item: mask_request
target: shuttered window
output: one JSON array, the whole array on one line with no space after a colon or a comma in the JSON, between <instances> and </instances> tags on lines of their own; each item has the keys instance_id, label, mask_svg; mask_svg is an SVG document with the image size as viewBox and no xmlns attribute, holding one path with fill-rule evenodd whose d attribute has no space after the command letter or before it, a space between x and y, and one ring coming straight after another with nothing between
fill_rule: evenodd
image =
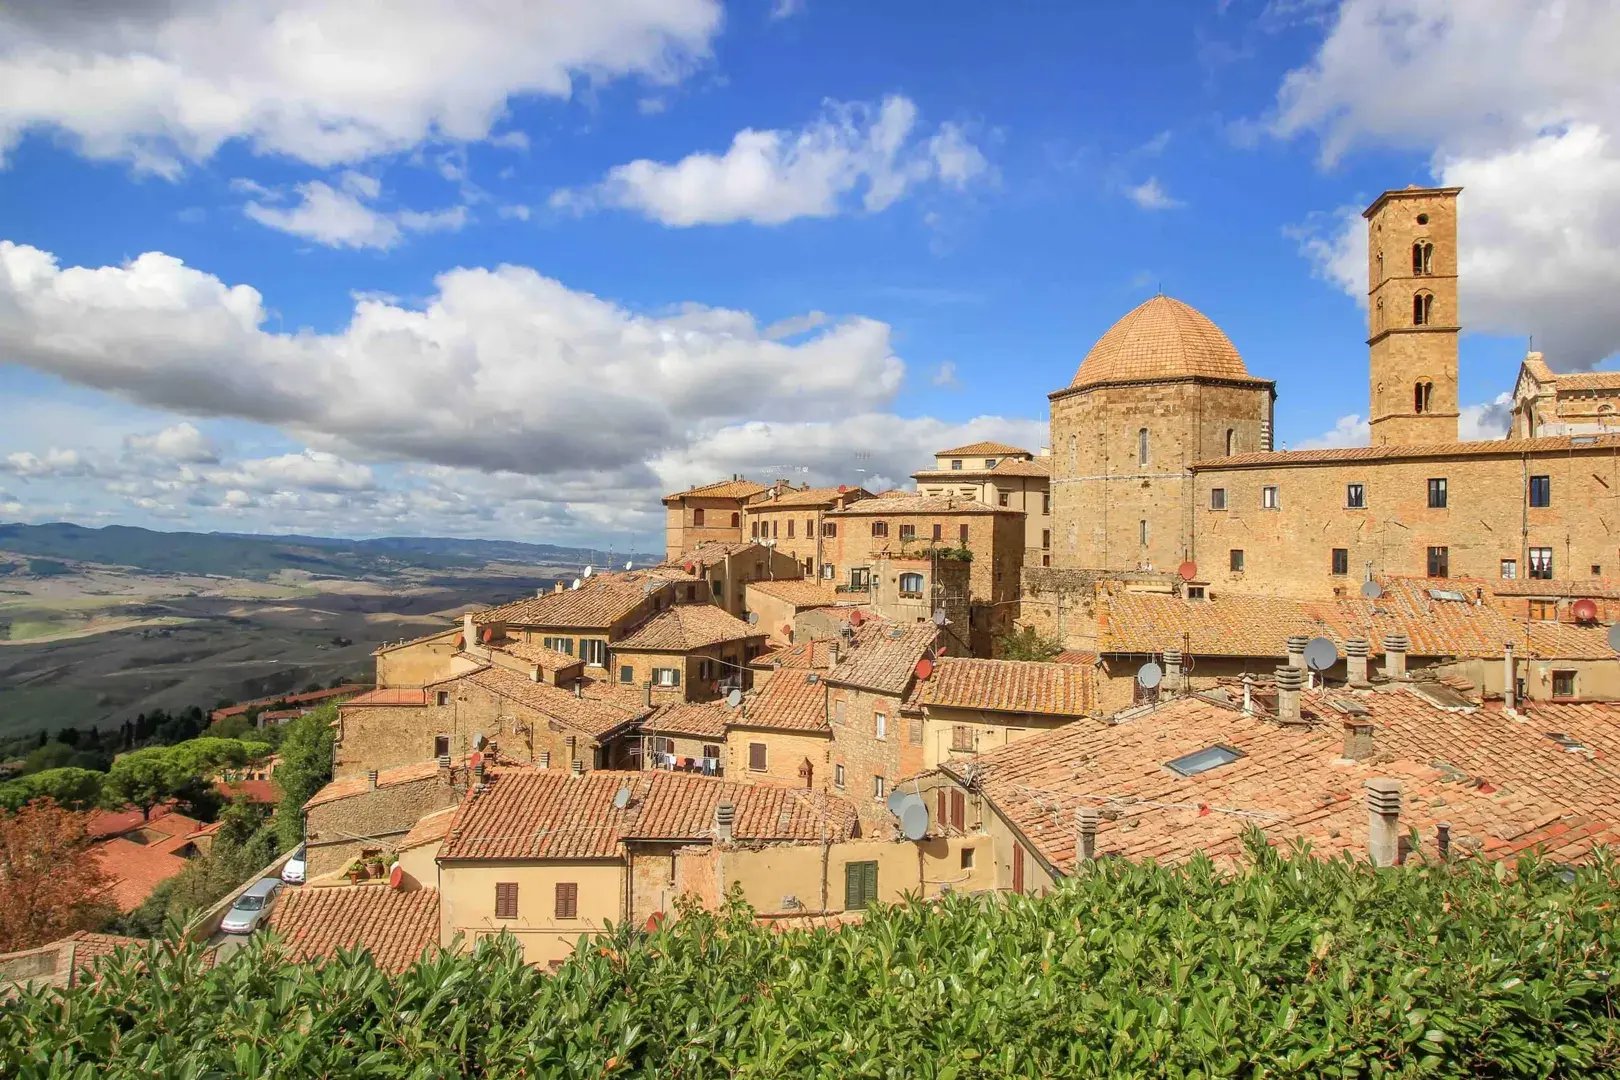
<instances>
[{"instance_id":1,"label":"shuttered window","mask_svg":"<svg viewBox=\"0 0 1620 1080\"><path fill-rule=\"evenodd\" d=\"M950 794L950 802L951 824L959 831L965 831L965 794L959 790L952 790Z\"/></svg>"},{"instance_id":2,"label":"shuttered window","mask_svg":"<svg viewBox=\"0 0 1620 1080\"><path fill-rule=\"evenodd\" d=\"M577 917L578 883L566 882L558 882L555 888L555 914L558 919L572 919Z\"/></svg>"},{"instance_id":3,"label":"shuttered window","mask_svg":"<svg viewBox=\"0 0 1620 1080\"><path fill-rule=\"evenodd\" d=\"M518 885L514 883L496 883L495 918L517 918L517 905Z\"/></svg>"},{"instance_id":4,"label":"shuttered window","mask_svg":"<svg viewBox=\"0 0 1620 1080\"><path fill-rule=\"evenodd\" d=\"M1025 889L1025 870L1024 866L1025 860L1024 850L1021 845L1015 843L1013 848L1012 869L1012 888L1015 893L1023 893Z\"/></svg>"},{"instance_id":5,"label":"shuttered window","mask_svg":"<svg viewBox=\"0 0 1620 1080\"><path fill-rule=\"evenodd\" d=\"M846 910L862 910L877 899L877 869L878 865L876 861L846 863L846 895L845 906Z\"/></svg>"},{"instance_id":6,"label":"shuttered window","mask_svg":"<svg viewBox=\"0 0 1620 1080\"><path fill-rule=\"evenodd\" d=\"M749 747L749 769L755 771L765 771L767 767L767 749L766 744L759 742L750 742Z\"/></svg>"}]
</instances>

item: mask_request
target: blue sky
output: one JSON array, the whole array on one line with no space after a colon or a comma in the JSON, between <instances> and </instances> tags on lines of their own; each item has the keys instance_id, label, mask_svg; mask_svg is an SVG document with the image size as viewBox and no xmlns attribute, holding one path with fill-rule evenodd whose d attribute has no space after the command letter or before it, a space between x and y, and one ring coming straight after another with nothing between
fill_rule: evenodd
<instances>
[{"instance_id":1,"label":"blue sky","mask_svg":"<svg viewBox=\"0 0 1620 1080\"><path fill-rule=\"evenodd\" d=\"M1595 365L1619 347L1620 93L1607 66L1620 26L1611 4L1380 0L1006 6L992 19L965 5L672 1L489 5L487 18L437 0L401 4L157 1L0 13L0 394L0 518L345 535L443 534L648 547L657 535L661 492L733 472L827 482L901 483L936 448L982 436L1040 445L1047 401L1109 324L1159 288L1200 308L1228 332L1254 373L1279 382L1279 440L1291 446L1365 441L1366 355L1359 209L1385 187L1462 183L1465 433L1494 436L1529 334L1561 369Z\"/></svg>"}]
</instances>

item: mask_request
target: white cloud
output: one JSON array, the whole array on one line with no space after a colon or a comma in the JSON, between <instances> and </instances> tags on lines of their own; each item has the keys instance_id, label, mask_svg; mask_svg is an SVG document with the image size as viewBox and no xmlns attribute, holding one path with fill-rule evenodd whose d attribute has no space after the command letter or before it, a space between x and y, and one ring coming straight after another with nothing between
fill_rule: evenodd
<instances>
[{"instance_id":1,"label":"white cloud","mask_svg":"<svg viewBox=\"0 0 1620 1080\"><path fill-rule=\"evenodd\" d=\"M1127 187L1125 192L1126 196L1140 208L1152 211L1172 209L1184 206L1184 202L1170 196L1156 177L1150 177L1142 183Z\"/></svg>"},{"instance_id":2,"label":"white cloud","mask_svg":"<svg viewBox=\"0 0 1620 1080\"><path fill-rule=\"evenodd\" d=\"M1460 409L1459 422L1460 438L1465 441L1505 438L1510 428L1512 411L1512 395L1504 391L1489 402L1464 406Z\"/></svg>"},{"instance_id":3,"label":"white cloud","mask_svg":"<svg viewBox=\"0 0 1620 1080\"><path fill-rule=\"evenodd\" d=\"M1370 444L1370 423L1360 415L1353 414L1340 417L1336 422L1333 428L1323 434L1302 440L1290 448L1300 450L1365 446Z\"/></svg>"},{"instance_id":4,"label":"white cloud","mask_svg":"<svg viewBox=\"0 0 1620 1080\"><path fill-rule=\"evenodd\" d=\"M360 161L436 138L464 142L488 139L511 99L528 94L568 99L577 81L638 77L661 83L673 82L705 57L723 19L716 0L606 0L583 7L567 0L501 0L473 5L446 0L334 3L323 0L168 0L137 3L10 4L0 12L0 156L32 129L58 133L89 158L127 160L140 169L173 176L188 162L209 159L227 140L244 139L256 152L287 155L321 167Z\"/></svg>"},{"instance_id":5,"label":"white cloud","mask_svg":"<svg viewBox=\"0 0 1620 1080\"><path fill-rule=\"evenodd\" d=\"M181 422L150 435L129 435L124 440L126 448L135 453L173 462L197 464L218 462L219 448L194 425L188 422Z\"/></svg>"},{"instance_id":6,"label":"white cloud","mask_svg":"<svg viewBox=\"0 0 1620 1080\"><path fill-rule=\"evenodd\" d=\"M301 490L321 492L349 492L365 490L374 485L373 472L369 467L351 462L331 453L306 449L300 453L292 453L270 458L244 460L228 469L205 474L210 483L261 492Z\"/></svg>"},{"instance_id":7,"label":"white cloud","mask_svg":"<svg viewBox=\"0 0 1620 1080\"><path fill-rule=\"evenodd\" d=\"M252 200L243 207L247 217L264 226L333 247L387 250L398 244L407 232L452 231L461 228L469 218L465 205L427 212L408 210L385 212L363 201L378 197L381 187L375 179L350 172L342 178L343 191L317 180L298 185L299 203L288 207L275 206Z\"/></svg>"},{"instance_id":8,"label":"white cloud","mask_svg":"<svg viewBox=\"0 0 1620 1080\"><path fill-rule=\"evenodd\" d=\"M89 462L77 450L53 448L41 455L26 451L13 452L0 459L0 472L9 473L24 479L51 479L86 475L93 471Z\"/></svg>"},{"instance_id":9,"label":"white cloud","mask_svg":"<svg viewBox=\"0 0 1620 1080\"><path fill-rule=\"evenodd\" d=\"M865 212L881 212L918 185L935 182L958 190L989 174L989 163L959 125L946 123L928 137L918 137L916 105L898 94L878 104L828 102L823 116L799 131L745 129L737 134L725 154L695 153L671 164L641 159L612 168L602 182L588 189L556 192L553 207L583 211L602 205L634 210L666 225L682 227L745 222L773 225L804 217L827 217L850 211L856 194Z\"/></svg>"},{"instance_id":10,"label":"white cloud","mask_svg":"<svg viewBox=\"0 0 1620 1080\"><path fill-rule=\"evenodd\" d=\"M773 0L769 18L773 21L788 19L802 13L805 6L805 0Z\"/></svg>"},{"instance_id":11,"label":"white cloud","mask_svg":"<svg viewBox=\"0 0 1620 1080\"><path fill-rule=\"evenodd\" d=\"M956 370L956 364L951 361L944 361L939 364L931 378L931 384L937 387L954 389L960 386Z\"/></svg>"},{"instance_id":12,"label":"white cloud","mask_svg":"<svg viewBox=\"0 0 1620 1080\"><path fill-rule=\"evenodd\" d=\"M1620 7L1607 0L1577 0L1541 5L1495 0L1446 5L1407 0L1347 0L1312 62L1286 76L1270 129L1285 137L1311 131L1320 137L1322 160L1330 162L1359 147L1394 146L1427 148L1434 182L1464 188L1459 204L1461 305L1464 327L1504 335L1533 336L1556 368L1587 368L1620 350L1620 190L1620 81L1613 77L1613 56L1620 47ZM1317 220L1301 232L1302 246L1320 273L1365 302L1364 223L1342 210L1338 220Z\"/></svg>"}]
</instances>

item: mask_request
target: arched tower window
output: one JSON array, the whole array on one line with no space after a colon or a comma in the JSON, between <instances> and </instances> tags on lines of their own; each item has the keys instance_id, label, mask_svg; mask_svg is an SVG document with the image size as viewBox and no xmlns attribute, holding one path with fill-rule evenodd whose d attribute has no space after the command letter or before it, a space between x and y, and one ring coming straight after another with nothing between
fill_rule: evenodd
<instances>
[{"instance_id":1,"label":"arched tower window","mask_svg":"<svg viewBox=\"0 0 1620 1080\"><path fill-rule=\"evenodd\" d=\"M1418 240L1412 246L1412 269L1414 275L1429 275L1433 273L1432 266L1433 244L1425 240Z\"/></svg>"},{"instance_id":2,"label":"arched tower window","mask_svg":"<svg viewBox=\"0 0 1620 1080\"><path fill-rule=\"evenodd\" d=\"M1419 414L1428 413L1431 409L1433 383L1424 379L1414 384L1414 412Z\"/></svg>"},{"instance_id":3,"label":"arched tower window","mask_svg":"<svg viewBox=\"0 0 1620 1080\"><path fill-rule=\"evenodd\" d=\"M1146 466L1149 460L1148 439L1148 429L1143 428L1138 431L1138 464L1141 466Z\"/></svg>"},{"instance_id":4,"label":"arched tower window","mask_svg":"<svg viewBox=\"0 0 1620 1080\"><path fill-rule=\"evenodd\" d=\"M1426 292L1420 292L1413 295L1413 326L1429 325L1432 312L1433 294Z\"/></svg>"},{"instance_id":5,"label":"arched tower window","mask_svg":"<svg viewBox=\"0 0 1620 1080\"><path fill-rule=\"evenodd\" d=\"M1235 430L1230 428L1226 430L1225 439L1225 454L1229 456L1235 453Z\"/></svg>"}]
</instances>

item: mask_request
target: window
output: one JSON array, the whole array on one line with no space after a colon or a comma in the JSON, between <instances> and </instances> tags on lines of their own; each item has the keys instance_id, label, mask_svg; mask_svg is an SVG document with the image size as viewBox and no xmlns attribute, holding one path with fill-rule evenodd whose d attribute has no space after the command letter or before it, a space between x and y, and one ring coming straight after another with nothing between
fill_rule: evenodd
<instances>
[{"instance_id":1,"label":"window","mask_svg":"<svg viewBox=\"0 0 1620 1080\"><path fill-rule=\"evenodd\" d=\"M845 700L839 699L834 702L833 719L834 723L843 724L845 721Z\"/></svg>"},{"instance_id":2,"label":"window","mask_svg":"<svg viewBox=\"0 0 1620 1080\"><path fill-rule=\"evenodd\" d=\"M759 539L760 533L760 525L759 521L755 520L750 522L750 534L753 539Z\"/></svg>"},{"instance_id":3,"label":"window","mask_svg":"<svg viewBox=\"0 0 1620 1080\"><path fill-rule=\"evenodd\" d=\"M883 776L878 775L873 777L873 799L880 801L885 799L887 794L886 781Z\"/></svg>"},{"instance_id":4,"label":"window","mask_svg":"<svg viewBox=\"0 0 1620 1080\"><path fill-rule=\"evenodd\" d=\"M680 686L680 672L678 668L665 667L663 668L653 668L652 673L653 686L671 688Z\"/></svg>"},{"instance_id":5,"label":"window","mask_svg":"<svg viewBox=\"0 0 1620 1080\"><path fill-rule=\"evenodd\" d=\"M1552 547L1531 547L1529 551L1530 572L1529 576L1533 579L1553 579Z\"/></svg>"},{"instance_id":6,"label":"window","mask_svg":"<svg viewBox=\"0 0 1620 1080\"><path fill-rule=\"evenodd\" d=\"M694 510L693 515L693 522L694 526L703 526L705 522L705 513L704 509L699 508Z\"/></svg>"},{"instance_id":7,"label":"window","mask_svg":"<svg viewBox=\"0 0 1620 1080\"><path fill-rule=\"evenodd\" d=\"M1353 509L1363 509L1366 505L1364 484L1353 483L1346 486L1346 507Z\"/></svg>"},{"instance_id":8,"label":"window","mask_svg":"<svg viewBox=\"0 0 1620 1080\"><path fill-rule=\"evenodd\" d=\"M923 574L915 572L907 572L899 575L899 590L902 597L919 598L923 595Z\"/></svg>"},{"instance_id":9,"label":"window","mask_svg":"<svg viewBox=\"0 0 1620 1080\"><path fill-rule=\"evenodd\" d=\"M1556 671L1552 672L1552 694L1554 698L1570 698L1576 696L1576 671Z\"/></svg>"},{"instance_id":10,"label":"window","mask_svg":"<svg viewBox=\"0 0 1620 1080\"><path fill-rule=\"evenodd\" d=\"M1559 732L1545 732L1546 736L1560 746L1571 752L1587 752L1590 748L1578 739L1565 733ZM1570 676L1573 676L1574 672L1569 672Z\"/></svg>"},{"instance_id":11,"label":"window","mask_svg":"<svg viewBox=\"0 0 1620 1080\"><path fill-rule=\"evenodd\" d=\"M1051 547L1051 529L1044 529L1042 532L1041 546L1043 550L1049 550Z\"/></svg>"},{"instance_id":12,"label":"window","mask_svg":"<svg viewBox=\"0 0 1620 1080\"><path fill-rule=\"evenodd\" d=\"M1229 567L1231 572L1236 573L1241 573L1244 569L1245 559L1243 549L1231 549L1229 552Z\"/></svg>"},{"instance_id":13,"label":"window","mask_svg":"<svg viewBox=\"0 0 1620 1080\"><path fill-rule=\"evenodd\" d=\"M877 740L886 741L887 731L887 718L885 713L874 713L874 735Z\"/></svg>"},{"instance_id":14,"label":"window","mask_svg":"<svg viewBox=\"0 0 1620 1080\"><path fill-rule=\"evenodd\" d=\"M842 763L834 765L834 780L835 786L842 790L846 785L846 774L845 767Z\"/></svg>"},{"instance_id":15,"label":"window","mask_svg":"<svg viewBox=\"0 0 1620 1080\"><path fill-rule=\"evenodd\" d=\"M1332 548L1331 553L1331 574L1337 576L1343 576L1348 574L1349 558L1348 548Z\"/></svg>"},{"instance_id":16,"label":"window","mask_svg":"<svg viewBox=\"0 0 1620 1080\"><path fill-rule=\"evenodd\" d=\"M1225 436L1225 453L1229 456L1235 452L1235 433L1234 429L1227 429Z\"/></svg>"},{"instance_id":17,"label":"window","mask_svg":"<svg viewBox=\"0 0 1620 1080\"><path fill-rule=\"evenodd\" d=\"M1427 576L1432 577L1449 578L1449 548L1442 546L1432 546L1427 548Z\"/></svg>"},{"instance_id":18,"label":"window","mask_svg":"<svg viewBox=\"0 0 1620 1080\"><path fill-rule=\"evenodd\" d=\"M748 747L748 766L751 771L762 772L766 770L768 765L767 744L760 742L749 742Z\"/></svg>"},{"instance_id":19,"label":"window","mask_svg":"<svg viewBox=\"0 0 1620 1080\"><path fill-rule=\"evenodd\" d=\"M607 642L597 639L581 639L580 644L580 658L589 666L602 667L606 665L607 653Z\"/></svg>"},{"instance_id":20,"label":"window","mask_svg":"<svg viewBox=\"0 0 1620 1080\"><path fill-rule=\"evenodd\" d=\"M975 860L975 849L966 847L961 849L960 858L960 868L964 870L970 870L974 868Z\"/></svg>"},{"instance_id":21,"label":"window","mask_svg":"<svg viewBox=\"0 0 1620 1080\"><path fill-rule=\"evenodd\" d=\"M450 702L450 692L441 690L436 692L435 697L436 704L440 706L447 706Z\"/></svg>"},{"instance_id":22,"label":"window","mask_svg":"<svg viewBox=\"0 0 1620 1080\"><path fill-rule=\"evenodd\" d=\"M1236 761L1243 756L1240 752L1223 745L1216 745L1175 759L1166 763L1166 767L1182 776L1193 776Z\"/></svg>"},{"instance_id":23,"label":"window","mask_svg":"<svg viewBox=\"0 0 1620 1080\"><path fill-rule=\"evenodd\" d=\"M803 536L808 539L814 537L815 534L814 519L808 518L805 521Z\"/></svg>"},{"instance_id":24,"label":"window","mask_svg":"<svg viewBox=\"0 0 1620 1080\"><path fill-rule=\"evenodd\" d=\"M963 466L963 461L960 459L952 459L949 467L953 470L958 471L962 470Z\"/></svg>"},{"instance_id":25,"label":"window","mask_svg":"<svg viewBox=\"0 0 1620 1080\"><path fill-rule=\"evenodd\" d=\"M845 906L846 910L862 910L877 900L877 877L878 863L874 861L846 863L846 891Z\"/></svg>"},{"instance_id":26,"label":"window","mask_svg":"<svg viewBox=\"0 0 1620 1080\"><path fill-rule=\"evenodd\" d=\"M1502 559L1500 563L1501 578L1508 580L1512 580L1517 578L1517 559Z\"/></svg>"},{"instance_id":27,"label":"window","mask_svg":"<svg viewBox=\"0 0 1620 1080\"><path fill-rule=\"evenodd\" d=\"M899 530L899 538L903 541L915 540L915 524L901 524Z\"/></svg>"},{"instance_id":28,"label":"window","mask_svg":"<svg viewBox=\"0 0 1620 1080\"><path fill-rule=\"evenodd\" d=\"M1262 486L1262 508L1275 510L1279 508L1279 499L1277 486Z\"/></svg>"},{"instance_id":29,"label":"window","mask_svg":"<svg viewBox=\"0 0 1620 1080\"><path fill-rule=\"evenodd\" d=\"M1042 500L1041 514L1047 516L1051 514L1051 498L1050 493L1042 493Z\"/></svg>"},{"instance_id":30,"label":"window","mask_svg":"<svg viewBox=\"0 0 1620 1080\"><path fill-rule=\"evenodd\" d=\"M874 521L871 525L871 535L874 537L888 537L888 526L887 522L881 521Z\"/></svg>"},{"instance_id":31,"label":"window","mask_svg":"<svg viewBox=\"0 0 1620 1080\"><path fill-rule=\"evenodd\" d=\"M994 458L986 458L984 461L984 468L988 470L994 468L998 460Z\"/></svg>"},{"instance_id":32,"label":"window","mask_svg":"<svg viewBox=\"0 0 1620 1080\"><path fill-rule=\"evenodd\" d=\"M863 567L851 567L850 572L850 586L852 590L866 590L869 585L869 568Z\"/></svg>"},{"instance_id":33,"label":"window","mask_svg":"<svg viewBox=\"0 0 1620 1080\"><path fill-rule=\"evenodd\" d=\"M959 543L965 547L969 539L969 527L966 523L959 526Z\"/></svg>"},{"instance_id":34,"label":"window","mask_svg":"<svg viewBox=\"0 0 1620 1080\"><path fill-rule=\"evenodd\" d=\"M962 791L954 789L950 791L950 823L959 831L965 830L965 796Z\"/></svg>"},{"instance_id":35,"label":"window","mask_svg":"<svg viewBox=\"0 0 1620 1080\"><path fill-rule=\"evenodd\" d=\"M1430 478L1427 482L1427 502L1429 508L1446 508L1448 504L1448 497L1447 480L1443 478Z\"/></svg>"},{"instance_id":36,"label":"window","mask_svg":"<svg viewBox=\"0 0 1620 1080\"><path fill-rule=\"evenodd\" d=\"M915 715L910 718L909 725L909 740L912 745L920 746L923 742L923 725L921 716Z\"/></svg>"},{"instance_id":37,"label":"window","mask_svg":"<svg viewBox=\"0 0 1620 1080\"><path fill-rule=\"evenodd\" d=\"M959 724L953 725L951 751L956 752L964 752L971 753L974 748L972 729L967 725Z\"/></svg>"},{"instance_id":38,"label":"window","mask_svg":"<svg viewBox=\"0 0 1620 1080\"><path fill-rule=\"evenodd\" d=\"M794 519L788 519L787 524L787 538L791 539L795 537L795 529L796 523Z\"/></svg>"},{"instance_id":39,"label":"window","mask_svg":"<svg viewBox=\"0 0 1620 1080\"><path fill-rule=\"evenodd\" d=\"M1432 401L1432 383L1427 381L1418 381L1414 386L1414 412L1420 414L1430 412Z\"/></svg>"},{"instance_id":40,"label":"window","mask_svg":"<svg viewBox=\"0 0 1620 1080\"><path fill-rule=\"evenodd\" d=\"M450 737L443 735L439 735L434 737L434 758L440 758L450 755Z\"/></svg>"},{"instance_id":41,"label":"window","mask_svg":"<svg viewBox=\"0 0 1620 1080\"><path fill-rule=\"evenodd\" d=\"M1023 846L1015 841L1013 846L1012 871L1012 890L1019 895L1025 892L1025 855Z\"/></svg>"},{"instance_id":42,"label":"window","mask_svg":"<svg viewBox=\"0 0 1620 1080\"><path fill-rule=\"evenodd\" d=\"M551 637L543 637L542 644L546 648L572 656L575 652L573 638Z\"/></svg>"},{"instance_id":43,"label":"window","mask_svg":"<svg viewBox=\"0 0 1620 1080\"><path fill-rule=\"evenodd\" d=\"M723 582L718 579L712 579L710 583L713 597L717 600L722 599L724 595Z\"/></svg>"},{"instance_id":44,"label":"window","mask_svg":"<svg viewBox=\"0 0 1620 1080\"><path fill-rule=\"evenodd\" d=\"M1212 488L1210 492L1210 510L1223 511L1227 508L1226 488Z\"/></svg>"},{"instance_id":45,"label":"window","mask_svg":"<svg viewBox=\"0 0 1620 1080\"><path fill-rule=\"evenodd\" d=\"M1186 590L1187 599L1192 600L1203 600L1207 599L1207 594L1206 587L1202 585L1189 585Z\"/></svg>"},{"instance_id":46,"label":"window","mask_svg":"<svg viewBox=\"0 0 1620 1080\"><path fill-rule=\"evenodd\" d=\"M1530 620L1543 621L1556 621L1558 606L1556 600L1542 599L1530 599L1527 603L1528 609L1527 613Z\"/></svg>"},{"instance_id":47,"label":"window","mask_svg":"<svg viewBox=\"0 0 1620 1080\"><path fill-rule=\"evenodd\" d=\"M1149 460L1148 449L1148 429L1143 428L1138 431L1138 444L1137 453L1139 466L1146 466Z\"/></svg>"},{"instance_id":48,"label":"window","mask_svg":"<svg viewBox=\"0 0 1620 1080\"><path fill-rule=\"evenodd\" d=\"M932 526L932 540L938 542L942 540L943 532L943 526L937 523Z\"/></svg>"},{"instance_id":49,"label":"window","mask_svg":"<svg viewBox=\"0 0 1620 1080\"><path fill-rule=\"evenodd\" d=\"M517 907L518 887L517 883L497 883L495 887L495 906L494 917L506 919L516 918L518 913Z\"/></svg>"},{"instance_id":50,"label":"window","mask_svg":"<svg viewBox=\"0 0 1620 1080\"><path fill-rule=\"evenodd\" d=\"M578 917L578 884L571 882L557 882L555 888L555 917L559 919L573 919Z\"/></svg>"},{"instance_id":51,"label":"window","mask_svg":"<svg viewBox=\"0 0 1620 1080\"><path fill-rule=\"evenodd\" d=\"M1550 507L1550 476L1531 476L1529 482L1529 504L1533 507Z\"/></svg>"},{"instance_id":52,"label":"window","mask_svg":"<svg viewBox=\"0 0 1620 1080\"><path fill-rule=\"evenodd\" d=\"M1412 271L1414 275L1432 275L1432 264L1433 244L1425 240L1420 240L1414 243L1412 250Z\"/></svg>"},{"instance_id":53,"label":"window","mask_svg":"<svg viewBox=\"0 0 1620 1080\"><path fill-rule=\"evenodd\" d=\"M836 537L837 533L837 525L833 522L824 522L822 528L822 533L823 537L828 538Z\"/></svg>"},{"instance_id":54,"label":"window","mask_svg":"<svg viewBox=\"0 0 1620 1080\"><path fill-rule=\"evenodd\" d=\"M1010 507L1010 494L1007 492L998 492L998 505L1001 507Z\"/></svg>"},{"instance_id":55,"label":"window","mask_svg":"<svg viewBox=\"0 0 1620 1080\"><path fill-rule=\"evenodd\" d=\"M834 578L835 574L835 566L831 563L824 563L821 568L821 577L825 580L830 580Z\"/></svg>"},{"instance_id":56,"label":"window","mask_svg":"<svg viewBox=\"0 0 1620 1080\"><path fill-rule=\"evenodd\" d=\"M1433 294L1421 292L1414 295L1413 300L1413 326L1420 326L1429 324L1432 312Z\"/></svg>"},{"instance_id":57,"label":"window","mask_svg":"<svg viewBox=\"0 0 1620 1080\"><path fill-rule=\"evenodd\" d=\"M779 536L779 531L780 525L779 521L772 521L770 524L770 529L771 537L775 538Z\"/></svg>"},{"instance_id":58,"label":"window","mask_svg":"<svg viewBox=\"0 0 1620 1080\"><path fill-rule=\"evenodd\" d=\"M733 512L730 517L730 522L732 528L740 528L740 513L736 512Z\"/></svg>"},{"instance_id":59,"label":"window","mask_svg":"<svg viewBox=\"0 0 1620 1080\"><path fill-rule=\"evenodd\" d=\"M1146 547L1149 541L1149 527L1147 519L1139 519L1139 545Z\"/></svg>"},{"instance_id":60,"label":"window","mask_svg":"<svg viewBox=\"0 0 1620 1080\"><path fill-rule=\"evenodd\" d=\"M631 684L634 680L634 671L632 665L621 665L619 669L619 681L623 684Z\"/></svg>"}]
</instances>

